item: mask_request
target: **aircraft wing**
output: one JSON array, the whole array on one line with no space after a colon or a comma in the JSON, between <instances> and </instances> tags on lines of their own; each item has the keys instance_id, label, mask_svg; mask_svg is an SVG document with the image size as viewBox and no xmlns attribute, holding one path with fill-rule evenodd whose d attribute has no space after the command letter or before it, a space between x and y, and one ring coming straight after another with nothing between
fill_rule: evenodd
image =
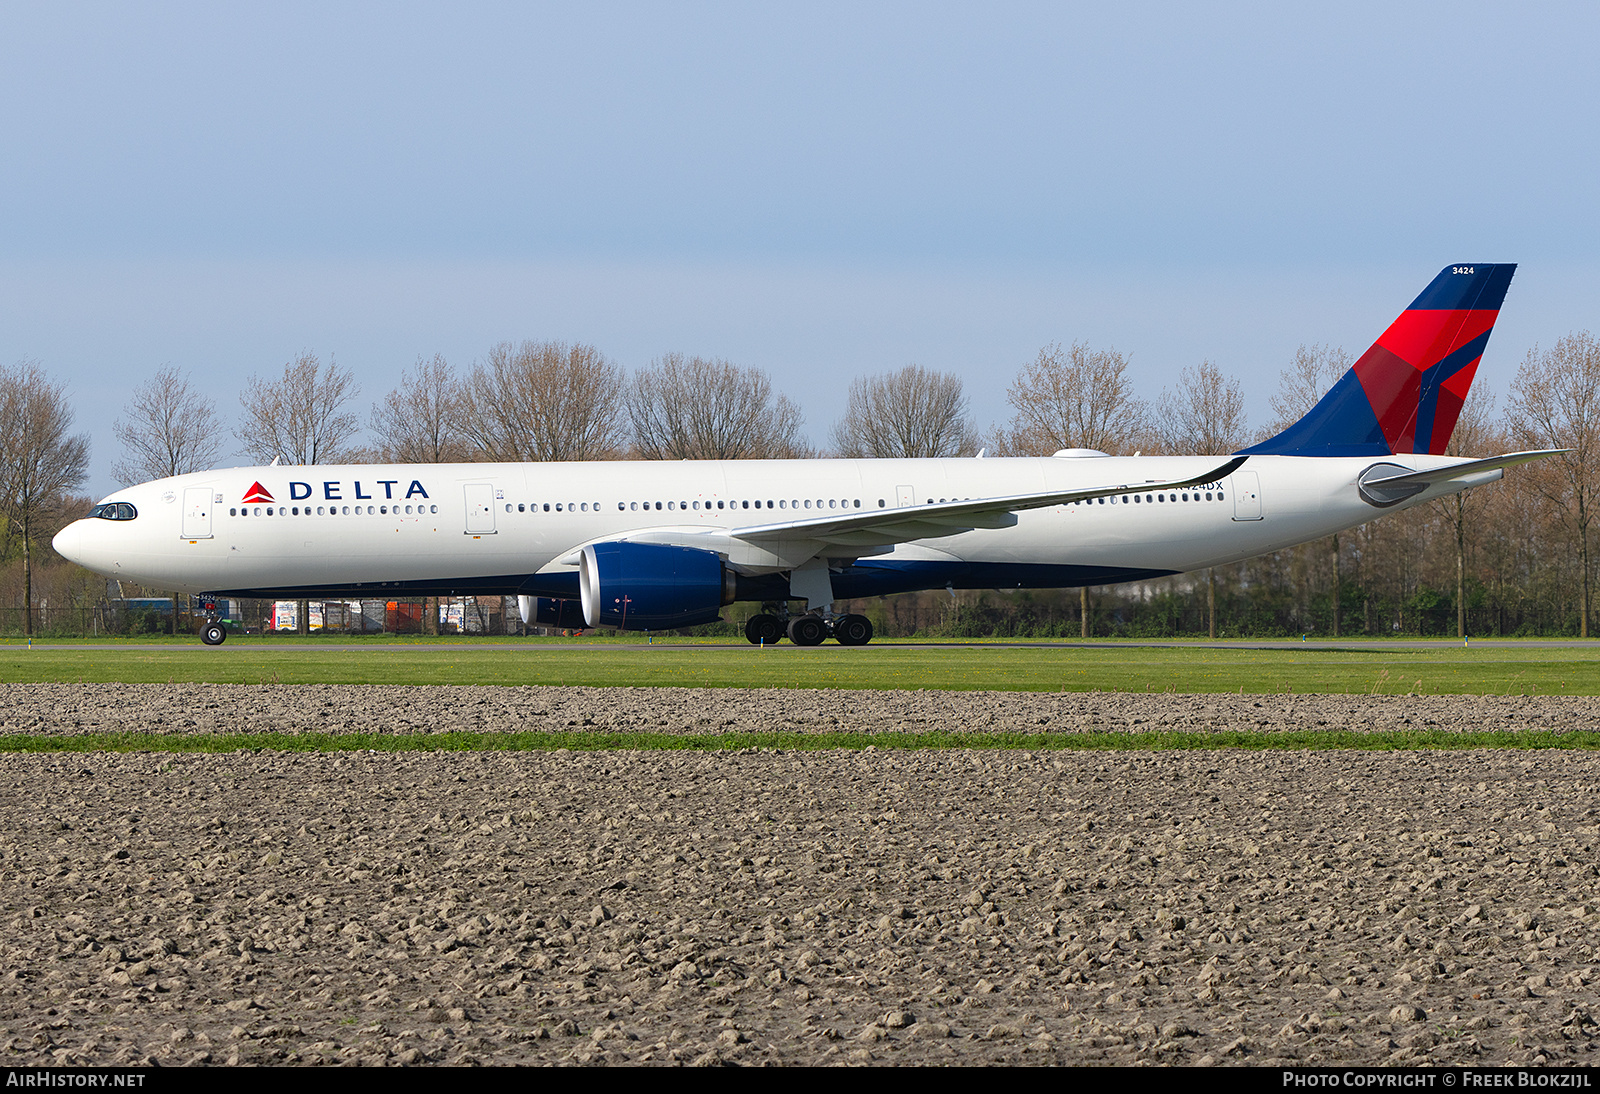
<instances>
[{"instance_id":1,"label":"aircraft wing","mask_svg":"<svg viewBox=\"0 0 1600 1094\"><path fill-rule=\"evenodd\" d=\"M1237 456L1204 473L1180 480L1114 484L1074 490L1019 494L853 512L729 529L729 536L757 544L783 540L809 540L836 546L872 547L957 534L979 528L1003 528L1015 525L1017 511L1050 507L1107 496L1178 489L1227 477L1245 463L1248 457Z\"/></svg>"}]
</instances>

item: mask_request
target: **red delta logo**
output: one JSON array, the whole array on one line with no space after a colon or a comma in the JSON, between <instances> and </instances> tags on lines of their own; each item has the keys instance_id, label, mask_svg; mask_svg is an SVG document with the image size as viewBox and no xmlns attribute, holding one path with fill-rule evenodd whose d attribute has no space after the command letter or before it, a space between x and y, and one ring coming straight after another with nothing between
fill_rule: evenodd
<instances>
[{"instance_id":1,"label":"red delta logo","mask_svg":"<svg viewBox=\"0 0 1600 1094\"><path fill-rule=\"evenodd\" d=\"M245 494L242 501L246 503L255 502L266 502L271 503L275 501L271 493L267 490L257 481L253 483L251 487Z\"/></svg>"}]
</instances>

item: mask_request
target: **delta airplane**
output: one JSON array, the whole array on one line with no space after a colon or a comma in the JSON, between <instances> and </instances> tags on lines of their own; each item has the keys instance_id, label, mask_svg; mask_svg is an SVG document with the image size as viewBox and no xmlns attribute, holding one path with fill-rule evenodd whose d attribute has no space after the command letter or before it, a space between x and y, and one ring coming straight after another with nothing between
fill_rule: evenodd
<instances>
[{"instance_id":1,"label":"delta airplane","mask_svg":"<svg viewBox=\"0 0 1600 1094\"><path fill-rule=\"evenodd\" d=\"M94 571L149 587L220 596L278 598L516 595L524 622L653 631L709 623L735 600L764 604L745 629L751 642L866 644L873 632L865 616L833 613L834 601L928 589L1077 587L1141 580L1229 563L1340 532L1370 519L1500 479L1504 468L1551 454L1528 451L1468 460L1443 455L1515 269L1513 264L1468 264L1446 267L1309 413L1278 435L1230 456L1120 457L1069 449L1046 458L1017 458L304 466L227 469L183 475L117 491L54 537L58 553ZM227 632L212 618L201 632L205 643L220 644Z\"/></svg>"}]
</instances>

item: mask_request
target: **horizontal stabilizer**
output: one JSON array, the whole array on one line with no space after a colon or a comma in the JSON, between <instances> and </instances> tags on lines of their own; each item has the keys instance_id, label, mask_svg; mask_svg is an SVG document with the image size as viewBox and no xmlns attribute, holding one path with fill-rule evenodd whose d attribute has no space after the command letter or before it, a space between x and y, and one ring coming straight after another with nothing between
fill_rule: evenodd
<instances>
[{"instance_id":1,"label":"horizontal stabilizer","mask_svg":"<svg viewBox=\"0 0 1600 1094\"><path fill-rule=\"evenodd\" d=\"M1489 471L1531 462L1570 450L1560 449L1518 452L1398 475L1362 480L1364 487L1392 489L1397 487L1416 486L1424 489L1435 484L1463 479Z\"/></svg>"}]
</instances>

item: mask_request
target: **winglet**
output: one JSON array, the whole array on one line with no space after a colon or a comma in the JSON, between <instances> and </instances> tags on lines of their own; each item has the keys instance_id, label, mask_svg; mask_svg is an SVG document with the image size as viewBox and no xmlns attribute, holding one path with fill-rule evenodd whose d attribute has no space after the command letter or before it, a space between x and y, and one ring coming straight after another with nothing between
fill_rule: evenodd
<instances>
[{"instance_id":1,"label":"winglet","mask_svg":"<svg viewBox=\"0 0 1600 1094\"><path fill-rule=\"evenodd\" d=\"M1207 473L1203 476L1188 480L1187 484L1220 481L1239 469L1248 459L1248 455L1238 455L1217 469Z\"/></svg>"}]
</instances>

